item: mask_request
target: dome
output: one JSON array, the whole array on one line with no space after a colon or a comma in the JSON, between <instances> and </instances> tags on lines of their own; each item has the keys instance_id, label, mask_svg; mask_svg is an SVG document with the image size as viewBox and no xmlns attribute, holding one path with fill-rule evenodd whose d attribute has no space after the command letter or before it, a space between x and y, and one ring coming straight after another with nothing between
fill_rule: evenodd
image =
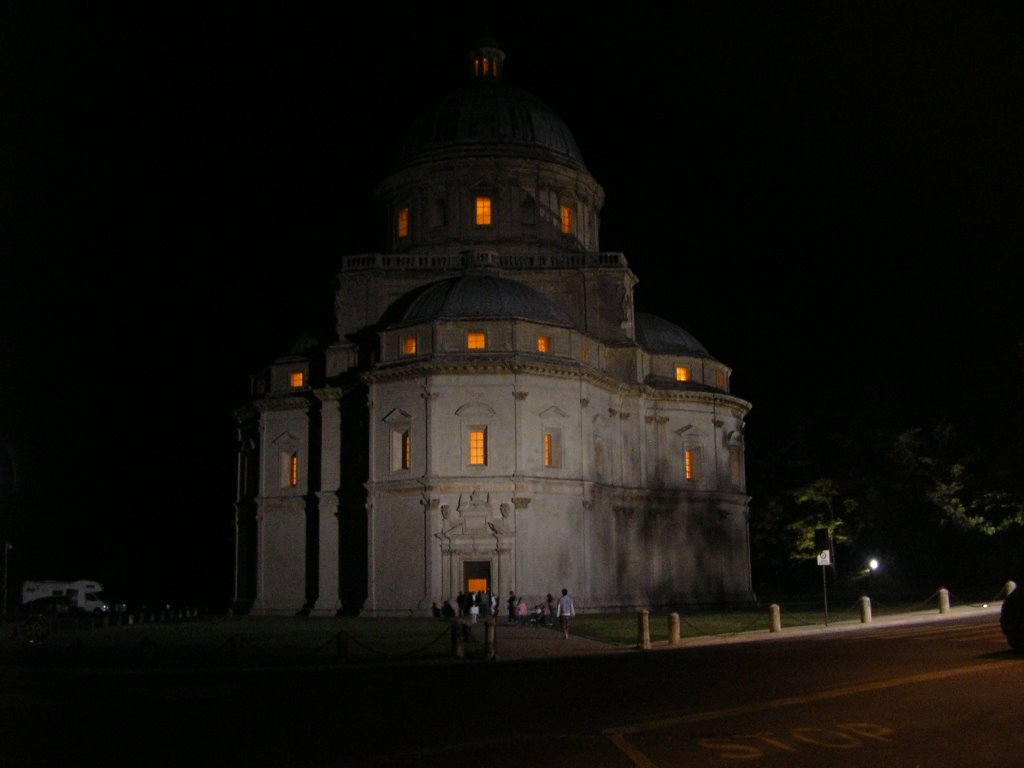
<instances>
[{"instance_id":1,"label":"dome","mask_svg":"<svg viewBox=\"0 0 1024 768\"><path fill-rule=\"evenodd\" d=\"M408 163L424 157L478 154L484 147L490 155L497 151L508 155L550 160L585 170L583 158L572 134L564 122L540 99L521 89L505 84L501 78L504 55L490 38L480 40L471 55L472 82L448 95L433 109L416 120L407 135L401 154L400 163Z\"/></svg>"},{"instance_id":2,"label":"dome","mask_svg":"<svg viewBox=\"0 0 1024 768\"><path fill-rule=\"evenodd\" d=\"M646 313L636 312L636 341L646 350L653 353L672 354L681 354L694 357L713 358L702 344L690 333L678 326L659 317Z\"/></svg>"},{"instance_id":3,"label":"dome","mask_svg":"<svg viewBox=\"0 0 1024 768\"><path fill-rule=\"evenodd\" d=\"M572 328L572 319L547 298L532 288L516 281L489 275L466 275L439 281L428 286L411 301L396 325L405 325L444 319L519 319Z\"/></svg>"}]
</instances>

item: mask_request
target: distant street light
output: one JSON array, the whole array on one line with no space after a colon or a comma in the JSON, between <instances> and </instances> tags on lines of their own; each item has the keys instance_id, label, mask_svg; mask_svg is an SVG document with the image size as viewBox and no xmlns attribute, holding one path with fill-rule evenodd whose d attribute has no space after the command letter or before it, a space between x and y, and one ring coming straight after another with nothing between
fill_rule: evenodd
<instances>
[{"instance_id":1,"label":"distant street light","mask_svg":"<svg viewBox=\"0 0 1024 768\"><path fill-rule=\"evenodd\" d=\"M879 563L877 559L872 558L868 564L869 569L873 572L878 570L879 566Z\"/></svg>"}]
</instances>

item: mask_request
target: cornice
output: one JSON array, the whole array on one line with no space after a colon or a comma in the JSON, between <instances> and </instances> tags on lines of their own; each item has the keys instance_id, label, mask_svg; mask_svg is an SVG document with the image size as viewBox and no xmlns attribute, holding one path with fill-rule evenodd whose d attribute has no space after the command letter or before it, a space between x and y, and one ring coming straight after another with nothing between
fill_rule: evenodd
<instances>
[{"instance_id":1,"label":"cornice","mask_svg":"<svg viewBox=\"0 0 1024 768\"><path fill-rule=\"evenodd\" d=\"M286 396L270 397L255 401L251 404L261 413L293 410L302 411L309 411L311 404L310 397L306 395L295 395L291 396Z\"/></svg>"},{"instance_id":2,"label":"cornice","mask_svg":"<svg viewBox=\"0 0 1024 768\"><path fill-rule=\"evenodd\" d=\"M526 359L520 356L510 355L505 357L469 355L463 357L436 357L364 372L361 377L369 384L421 379L428 376L449 375L463 376L504 374L527 375L531 374L553 378L583 380L617 395L669 402L698 403L733 409L741 419L752 409L751 403L727 393L703 390L658 389L647 384L621 381L593 369L574 364L561 364L554 360Z\"/></svg>"}]
</instances>

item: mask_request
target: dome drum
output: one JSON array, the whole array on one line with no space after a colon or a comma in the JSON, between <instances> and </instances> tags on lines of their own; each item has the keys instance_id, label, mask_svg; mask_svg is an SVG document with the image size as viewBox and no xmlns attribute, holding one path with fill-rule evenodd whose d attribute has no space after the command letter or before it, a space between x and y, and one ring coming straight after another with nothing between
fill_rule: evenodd
<instances>
[{"instance_id":1,"label":"dome drum","mask_svg":"<svg viewBox=\"0 0 1024 768\"><path fill-rule=\"evenodd\" d=\"M454 243L516 242L550 250L571 251L599 251L599 213L604 197L603 189L588 175L556 164L535 161L509 162L496 176L492 160L477 158L444 163L432 162L405 168L386 179L376 188L376 205L385 224L389 252L415 252L423 250L448 248ZM481 197L489 200L490 215L484 224L479 219L478 202Z\"/></svg>"}]
</instances>

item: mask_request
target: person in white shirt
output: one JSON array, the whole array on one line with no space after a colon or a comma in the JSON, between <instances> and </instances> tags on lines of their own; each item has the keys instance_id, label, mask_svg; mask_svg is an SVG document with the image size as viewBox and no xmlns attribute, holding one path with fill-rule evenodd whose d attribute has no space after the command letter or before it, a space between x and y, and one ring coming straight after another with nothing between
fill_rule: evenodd
<instances>
[{"instance_id":1,"label":"person in white shirt","mask_svg":"<svg viewBox=\"0 0 1024 768\"><path fill-rule=\"evenodd\" d=\"M560 626L564 637L567 639L569 635L569 626L570 620L575 614L575 610L573 600L569 597L567 589L563 588L556 605L556 614L559 619Z\"/></svg>"}]
</instances>

